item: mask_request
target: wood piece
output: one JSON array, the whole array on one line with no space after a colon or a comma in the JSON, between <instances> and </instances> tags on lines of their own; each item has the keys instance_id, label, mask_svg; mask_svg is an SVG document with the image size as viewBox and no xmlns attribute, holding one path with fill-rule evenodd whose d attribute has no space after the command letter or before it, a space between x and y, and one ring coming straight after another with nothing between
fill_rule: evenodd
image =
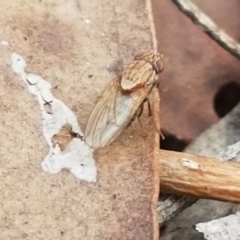
<instances>
[{"instance_id":1,"label":"wood piece","mask_svg":"<svg viewBox=\"0 0 240 240\"><path fill-rule=\"evenodd\" d=\"M159 155L159 150L160 144L159 133L156 129L158 130L160 131L161 127L160 122L160 99L159 92L157 88L154 88L152 91L153 115L152 119L154 124L156 128L154 134L153 140L155 144L154 148L152 148L152 155L153 161L152 159L153 175L153 183L152 181L153 187L152 198L151 211L153 214L152 216L153 228L155 231L153 231L153 239L155 240L156 239L160 240L160 231L157 231L154 229L159 229L159 216L156 210L158 206L158 202L160 190L160 177L158 174L160 171L160 167L158 163ZM146 0L146 8L148 19L150 30L152 42L152 47L155 52L159 52L158 51L157 45L158 46L156 35L156 31L153 17L152 4L152 0Z\"/></svg>"},{"instance_id":2,"label":"wood piece","mask_svg":"<svg viewBox=\"0 0 240 240\"><path fill-rule=\"evenodd\" d=\"M205 222L226 216L232 213L236 212L235 208L237 204L228 202L217 201L202 199L199 200L196 198L184 196L178 196L167 194L167 198L161 198L159 205L165 210L161 212L169 213L166 215L162 215L159 211L161 224L170 219L165 226L164 231L161 236L162 240L184 239L185 240L199 239L204 240L200 233L191 226L200 222ZM216 124L204 132L193 142L185 149L185 152L198 155L220 159L228 159L235 162L239 157L237 152L234 154L229 154L230 145L239 141L240 131L239 121L240 115L240 104L238 104L227 116L223 118ZM235 155L234 159L231 158ZM229 155L229 158L225 156ZM186 208L189 204L190 206Z\"/></svg>"},{"instance_id":3,"label":"wood piece","mask_svg":"<svg viewBox=\"0 0 240 240\"><path fill-rule=\"evenodd\" d=\"M229 146L238 141L239 140L240 130L238 122L240 117L240 104L238 104L227 116L222 119L216 124L204 132L193 142L185 149L185 152L198 155L215 158L227 160L233 154L228 155ZM199 203L193 204L199 199L195 197L174 195L168 194L163 194L160 199L158 209L160 225L162 225L167 221L174 217L181 212L187 207L192 205L192 204L196 205L196 208L192 207L196 211L200 206L202 209L206 206L206 202L197 204ZM183 213L186 225L194 221L194 217L191 218L188 214ZM212 203L208 202L209 208L215 208L216 216L223 216L219 214L215 202ZM173 218L173 222L172 228L169 228L168 231L173 231L178 225ZM228 205L232 205L232 203L226 203L226 213L228 210ZM202 218L207 215L204 213L202 213ZM189 227L188 231L192 231L192 227ZM231 160L236 162L236 159Z\"/></svg>"},{"instance_id":4,"label":"wood piece","mask_svg":"<svg viewBox=\"0 0 240 240\"><path fill-rule=\"evenodd\" d=\"M159 162L162 170L160 174L161 176L161 188L163 192L179 194L189 195L201 198L205 198L240 203L240 166L238 163L230 162L224 162L213 158L209 158L198 156L192 154L161 150Z\"/></svg>"}]
</instances>

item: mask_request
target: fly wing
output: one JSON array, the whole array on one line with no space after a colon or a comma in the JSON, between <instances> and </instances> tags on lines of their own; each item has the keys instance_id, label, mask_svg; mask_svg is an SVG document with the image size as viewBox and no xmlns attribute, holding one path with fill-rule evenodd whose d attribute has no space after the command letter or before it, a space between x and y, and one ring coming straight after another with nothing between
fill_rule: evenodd
<instances>
[{"instance_id":1,"label":"fly wing","mask_svg":"<svg viewBox=\"0 0 240 240\"><path fill-rule=\"evenodd\" d=\"M97 148L102 147L112 142L124 129L129 123L134 115L136 111L148 95L148 91L144 89L140 89L130 94L123 94L120 89L121 89L119 83L122 78L119 77L112 82L105 90L102 96L97 103L94 108L89 118L85 131L85 140L90 147Z\"/></svg>"},{"instance_id":2,"label":"fly wing","mask_svg":"<svg viewBox=\"0 0 240 240\"><path fill-rule=\"evenodd\" d=\"M153 79L155 76L155 71L154 71L152 66L149 62L142 60L136 60L127 67L123 72L121 83L121 85L122 89L126 90L130 90L137 87L142 85L143 86L149 79Z\"/></svg>"}]
</instances>

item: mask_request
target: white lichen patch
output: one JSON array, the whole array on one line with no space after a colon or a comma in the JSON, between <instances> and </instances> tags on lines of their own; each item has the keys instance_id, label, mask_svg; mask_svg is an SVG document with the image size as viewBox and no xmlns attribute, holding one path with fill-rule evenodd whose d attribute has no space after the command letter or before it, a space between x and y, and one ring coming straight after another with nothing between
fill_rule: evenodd
<instances>
[{"instance_id":1,"label":"white lichen patch","mask_svg":"<svg viewBox=\"0 0 240 240\"><path fill-rule=\"evenodd\" d=\"M16 53L12 53L11 56L12 68L14 72L18 74L23 81L27 84L29 90L32 94L36 95L41 109L43 120L43 134L50 148L49 152L41 164L42 168L46 171L53 174L59 173L63 169L67 169L79 179L95 183L97 174L95 162L93 158L93 150L85 142L82 138L73 138L62 152L58 144L54 147L52 143L52 137L59 132L61 128L67 124L71 126L73 132L77 133L78 135L83 136L83 132L79 126L77 119L73 112L60 100L54 97L51 91L51 84L45 80L40 76L30 73L25 72L26 63L23 57Z\"/></svg>"},{"instance_id":2,"label":"white lichen patch","mask_svg":"<svg viewBox=\"0 0 240 240\"><path fill-rule=\"evenodd\" d=\"M226 147L227 148L223 150L225 151L220 152L218 156L216 157L221 159L224 160L231 160L235 158L239 155L240 151L240 141L239 141L235 143ZM239 160L235 161L238 162L239 162Z\"/></svg>"},{"instance_id":3,"label":"white lichen patch","mask_svg":"<svg viewBox=\"0 0 240 240\"><path fill-rule=\"evenodd\" d=\"M197 169L199 168L199 164L196 162L192 160L185 158L181 158L180 161L182 165L182 166L186 167L190 169Z\"/></svg>"},{"instance_id":4,"label":"white lichen patch","mask_svg":"<svg viewBox=\"0 0 240 240\"><path fill-rule=\"evenodd\" d=\"M3 39L0 43L1 43L1 45L5 46L9 46L9 42L8 42L4 40Z\"/></svg>"},{"instance_id":5,"label":"white lichen patch","mask_svg":"<svg viewBox=\"0 0 240 240\"><path fill-rule=\"evenodd\" d=\"M204 234L204 238L208 240L235 240L240 239L240 213L238 212L239 213L229 215L229 216L214 220L204 223L200 223L195 226L196 230Z\"/></svg>"}]
</instances>

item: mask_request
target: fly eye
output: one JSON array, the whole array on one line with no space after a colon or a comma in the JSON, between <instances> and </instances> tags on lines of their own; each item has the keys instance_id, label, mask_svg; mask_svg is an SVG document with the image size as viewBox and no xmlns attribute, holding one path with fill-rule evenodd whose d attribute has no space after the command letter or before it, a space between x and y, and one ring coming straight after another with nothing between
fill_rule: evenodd
<instances>
[{"instance_id":1,"label":"fly eye","mask_svg":"<svg viewBox=\"0 0 240 240\"><path fill-rule=\"evenodd\" d=\"M163 71L164 67L164 65L161 59L159 59L156 61L157 69L158 69L157 73L159 73Z\"/></svg>"}]
</instances>

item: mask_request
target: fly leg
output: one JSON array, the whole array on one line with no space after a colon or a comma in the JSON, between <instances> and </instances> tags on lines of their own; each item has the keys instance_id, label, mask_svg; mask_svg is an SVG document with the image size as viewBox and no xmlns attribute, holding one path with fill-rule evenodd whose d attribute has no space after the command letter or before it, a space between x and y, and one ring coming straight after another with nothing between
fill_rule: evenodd
<instances>
[{"instance_id":1,"label":"fly leg","mask_svg":"<svg viewBox=\"0 0 240 240\"><path fill-rule=\"evenodd\" d=\"M142 125L140 121L140 116L141 116L143 112L143 108L144 106L143 105L144 101L137 110L129 123L127 127L129 127L133 121L134 121L137 117L141 127L142 129Z\"/></svg>"},{"instance_id":2,"label":"fly leg","mask_svg":"<svg viewBox=\"0 0 240 240\"><path fill-rule=\"evenodd\" d=\"M144 108L144 103L147 102L148 104L149 117L152 116L152 112L150 103L149 98L146 98L142 103L139 108L137 114L138 121L142 129L143 129L142 124L140 120L140 118L143 112Z\"/></svg>"},{"instance_id":3,"label":"fly leg","mask_svg":"<svg viewBox=\"0 0 240 240\"><path fill-rule=\"evenodd\" d=\"M142 124L140 120L140 118L143 112L144 106L145 99L142 104L140 106L138 110L138 111L137 115L138 121L142 129L143 129Z\"/></svg>"},{"instance_id":4,"label":"fly leg","mask_svg":"<svg viewBox=\"0 0 240 240\"><path fill-rule=\"evenodd\" d=\"M164 141L165 137L161 131L161 129L158 129L154 120L152 113L151 104L149 98L146 98L145 102L146 100L148 104L149 117L152 117L153 122L155 129L159 134Z\"/></svg>"},{"instance_id":5,"label":"fly leg","mask_svg":"<svg viewBox=\"0 0 240 240\"><path fill-rule=\"evenodd\" d=\"M165 139L165 138L162 132L157 127L153 118L151 104L149 98L146 98L142 103L134 115L132 119L128 125L129 127L131 124L136 118L137 117L139 123L142 129L143 129L142 122L141 124L140 118L143 112L144 107L144 103L147 102L148 106L148 113L149 117L152 117L153 123L156 131L159 133L163 140Z\"/></svg>"},{"instance_id":6,"label":"fly leg","mask_svg":"<svg viewBox=\"0 0 240 240\"><path fill-rule=\"evenodd\" d=\"M151 104L149 98L146 98L143 102L141 106L139 107L139 111L137 116L138 118L138 120L142 128L142 125L140 121L140 116L142 115L144 106L144 104L147 100L148 107L148 111L149 117L152 117L152 119L155 129L160 135L163 140L165 139L165 137L161 131L162 130L158 129L156 125L153 117L152 112Z\"/></svg>"},{"instance_id":7,"label":"fly leg","mask_svg":"<svg viewBox=\"0 0 240 240\"><path fill-rule=\"evenodd\" d=\"M149 117L153 116L152 115L151 105L150 102L149 98L146 98L139 107L135 114L134 115L131 121L128 126L137 118L139 123L141 127L141 129L142 127L143 129L142 124L140 120L141 115L143 114L144 106L145 102L149 103L148 104L148 107Z\"/></svg>"},{"instance_id":8,"label":"fly leg","mask_svg":"<svg viewBox=\"0 0 240 240\"><path fill-rule=\"evenodd\" d=\"M145 102L146 100L148 104L148 108L149 116L150 118L152 116L152 112L151 105L149 98L146 98Z\"/></svg>"},{"instance_id":9,"label":"fly leg","mask_svg":"<svg viewBox=\"0 0 240 240\"><path fill-rule=\"evenodd\" d=\"M140 118L143 112L144 107L144 103L148 100L146 98L139 107L132 118L130 122L127 126L128 127L130 126L133 121L137 118L138 118L138 121L141 127L141 129L142 127L143 129L142 124L140 120Z\"/></svg>"},{"instance_id":10,"label":"fly leg","mask_svg":"<svg viewBox=\"0 0 240 240\"><path fill-rule=\"evenodd\" d=\"M153 116L152 115L152 112L150 103L149 98L146 98L142 103L139 108L137 114L138 121L142 129L143 129L142 124L140 120L140 118L143 112L145 102L149 103L148 104L149 117Z\"/></svg>"}]
</instances>

